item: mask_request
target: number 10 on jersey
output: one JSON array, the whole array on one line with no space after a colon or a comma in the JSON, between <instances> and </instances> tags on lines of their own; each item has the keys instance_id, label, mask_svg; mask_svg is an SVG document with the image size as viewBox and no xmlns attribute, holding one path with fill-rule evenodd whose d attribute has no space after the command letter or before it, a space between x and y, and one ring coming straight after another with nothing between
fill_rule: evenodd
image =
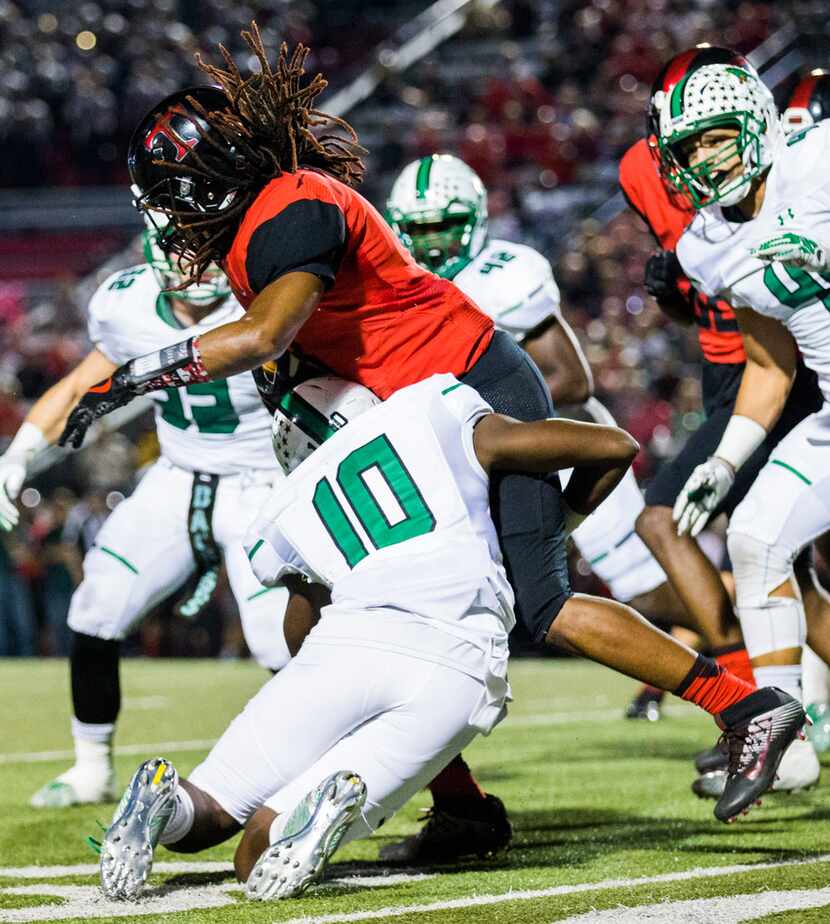
<instances>
[{"instance_id":1,"label":"number 10 on jersey","mask_svg":"<svg viewBox=\"0 0 830 924\"><path fill-rule=\"evenodd\" d=\"M436 520L403 462L386 436L380 435L365 445L354 450L342 460L337 470L336 481L351 511L375 549L391 546L435 530ZM314 510L351 569L370 553L335 493L330 480L325 476L316 485L313 497Z\"/></svg>"}]
</instances>

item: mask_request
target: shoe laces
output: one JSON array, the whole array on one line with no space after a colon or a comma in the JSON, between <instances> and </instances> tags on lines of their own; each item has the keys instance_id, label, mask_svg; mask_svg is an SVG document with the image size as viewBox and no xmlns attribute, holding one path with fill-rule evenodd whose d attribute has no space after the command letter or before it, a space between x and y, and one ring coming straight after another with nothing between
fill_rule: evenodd
<instances>
[{"instance_id":1,"label":"shoe laces","mask_svg":"<svg viewBox=\"0 0 830 924\"><path fill-rule=\"evenodd\" d=\"M747 725L742 728L724 730L718 742L719 747L725 744L728 751L728 772L730 776L742 773L754 762L768 740L772 729L772 716L751 720Z\"/></svg>"}]
</instances>

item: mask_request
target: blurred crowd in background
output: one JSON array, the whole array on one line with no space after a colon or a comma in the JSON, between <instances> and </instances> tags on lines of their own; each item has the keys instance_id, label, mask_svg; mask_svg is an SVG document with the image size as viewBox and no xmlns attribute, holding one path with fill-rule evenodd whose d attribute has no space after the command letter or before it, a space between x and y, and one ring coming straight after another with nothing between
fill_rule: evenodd
<instances>
[{"instance_id":1,"label":"blurred crowd in background","mask_svg":"<svg viewBox=\"0 0 830 924\"><path fill-rule=\"evenodd\" d=\"M688 0L509 0L494 6L484 3L462 32L402 74L389 75L374 93L347 115L369 152L364 193L381 209L395 175L410 159L439 150L457 153L478 171L490 191L491 234L532 244L550 258L561 289L565 313L579 335L595 374L598 394L645 448L635 464L639 479L648 479L662 459L674 454L701 420L696 335L666 320L643 289L643 265L654 246L640 218L614 205L617 164L625 149L642 135L650 84L664 61L679 50L704 40L748 52L789 23L796 8L804 15L824 4ZM89 0L66 5L38 0L0 0L0 192L30 187L121 186L128 197L125 148L134 124L159 97L188 84L204 82L192 58L197 49L210 56L220 41L245 61L239 31L256 17L268 46L305 41L314 49L309 69L322 69L335 92L370 65L377 67L377 48L407 38L404 25L425 9L427 0L299 0ZM106 514L129 491L156 451L150 420L143 419L37 478L24 494L21 528L0 536L0 655L66 653L65 614L83 555ZM114 256L118 266L140 261L136 251L121 253L140 225L133 229L11 235L0 249L0 450L12 436L31 401L66 373L86 352L85 307L95 267ZM229 595L224 591L196 626L150 618L133 643L148 653L238 654L242 644Z\"/></svg>"}]
</instances>

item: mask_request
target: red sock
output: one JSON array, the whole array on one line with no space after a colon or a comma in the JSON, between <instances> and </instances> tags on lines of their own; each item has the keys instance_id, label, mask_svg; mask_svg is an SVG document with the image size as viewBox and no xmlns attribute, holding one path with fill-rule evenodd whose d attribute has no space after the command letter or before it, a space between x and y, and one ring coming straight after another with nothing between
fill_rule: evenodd
<instances>
[{"instance_id":1,"label":"red sock","mask_svg":"<svg viewBox=\"0 0 830 924\"><path fill-rule=\"evenodd\" d=\"M445 802L461 799L485 799L485 794L472 774L468 766L459 754L438 774L428 786L436 806Z\"/></svg>"},{"instance_id":2,"label":"red sock","mask_svg":"<svg viewBox=\"0 0 830 924\"><path fill-rule=\"evenodd\" d=\"M716 663L751 685L753 689L757 687L747 651L742 642L737 645L719 649L712 652L712 656Z\"/></svg>"},{"instance_id":3,"label":"red sock","mask_svg":"<svg viewBox=\"0 0 830 924\"><path fill-rule=\"evenodd\" d=\"M719 665L712 659L698 654L696 661L684 680L674 692L683 699L694 703L713 715L717 714L752 693L756 688Z\"/></svg>"}]
</instances>

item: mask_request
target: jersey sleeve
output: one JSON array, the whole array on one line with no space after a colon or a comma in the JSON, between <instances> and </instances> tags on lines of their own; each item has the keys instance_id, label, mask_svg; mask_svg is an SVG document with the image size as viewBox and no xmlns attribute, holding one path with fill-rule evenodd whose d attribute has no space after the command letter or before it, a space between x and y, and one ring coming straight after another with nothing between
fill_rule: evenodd
<instances>
[{"instance_id":1,"label":"jersey sleeve","mask_svg":"<svg viewBox=\"0 0 830 924\"><path fill-rule=\"evenodd\" d=\"M243 544L252 569L257 579L266 587L277 586L287 574L298 574L309 575L300 556L279 527L279 519L282 514L294 500L294 493L287 481L281 481L277 490L273 494L247 532Z\"/></svg>"},{"instance_id":2,"label":"jersey sleeve","mask_svg":"<svg viewBox=\"0 0 830 924\"><path fill-rule=\"evenodd\" d=\"M461 425L462 442L467 459L473 469L486 482L488 478L477 458L474 447L473 434L476 424L484 417L495 412L490 404L484 400L476 390L458 381L451 375L437 377L446 380L441 386L441 399L445 406Z\"/></svg>"},{"instance_id":3,"label":"jersey sleeve","mask_svg":"<svg viewBox=\"0 0 830 924\"><path fill-rule=\"evenodd\" d=\"M344 214L337 204L316 199L300 199L288 204L275 215L262 222L253 233L248 244L246 259L246 271L252 290L258 294L268 285L289 272L307 272L318 276L328 288L334 282L346 241L346 226Z\"/></svg>"},{"instance_id":4,"label":"jersey sleeve","mask_svg":"<svg viewBox=\"0 0 830 924\"><path fill-rule=\"evenodd\" d=\"M136 356L135 342L131 341L129 324L130 314L135 305L134 299L139 300L145 298L143 280L145 272L151 278L151 271L147 265L120 271L105 279L95 292L89 302L87 316L88 336L93 345L113 363L121 365Z\"/></svg>"}]
</instances>

